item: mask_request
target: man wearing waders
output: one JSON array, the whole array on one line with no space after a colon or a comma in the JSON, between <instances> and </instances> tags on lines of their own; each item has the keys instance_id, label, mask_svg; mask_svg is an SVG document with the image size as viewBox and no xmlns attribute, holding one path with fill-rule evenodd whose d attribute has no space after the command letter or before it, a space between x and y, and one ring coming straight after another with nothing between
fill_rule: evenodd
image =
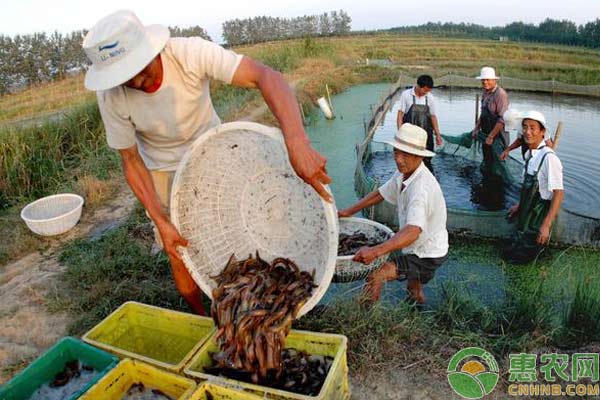
<instances>
[{"instance_id":1,"label":"man wearing waders","mask_svg":"<svg viewBox=\"0 0 600 400\"><path fill-rule=\"evenodd\" d=\"M551 228L560 208L564 196L562 166L561 162L551 147L546 144L544 137L546 130L546 120L542 113L535 111L528 111L523 117L522 123L523 139L529 148L525 156L524 178L521 190L519 203L510 208L509 215L517 217L517 233L510 244L503 253L503 258L510 263L519 264L530 262L539 256L549 241Z\"/></svg>"},{"instance_id":2,"label":"man wearing waders","mask_svg":"<svg viewBox=\"0 0 600 400\"><path fill-rule=\"evenodd\" d=\"M424 129L427 133L427 138L426 149L430 151L434 151L434 141L433 137L434 131L436 136L436 142L438 146L442 146L442 140L436 115L434 99L431 93L434 84L431 76L427 75L422 75L418 77L416 86L410 89L405 90L401 95L399 103L399 109L397 117L397 128L400 129L401 125L405 123L416 125ZM426 157L423 162L432 173L433 169L431 162L431 157Z\"/></svg>"},{"instance_id":3,"label":"man wearing waders","mask_svg":"<svg viewBox=\"0 0 600 400\"><path fill-rule=\"evenodd\" d=\"M481 114L472 133L473 140L479 140L482 144L483 155L484 161L482 165L482 171L484 175L489 178L497 177L506 180L510 179L506 175L505 168L502 166L500 156L508 145L509 139L508 133L505 129L505 125L503 117L508 108L509 104L508 97L506 91L497 85L498 78L493 67L482 67L480 75L476 78L481 80L483 91L481 102Z\"/></svg>"}]
</instances>

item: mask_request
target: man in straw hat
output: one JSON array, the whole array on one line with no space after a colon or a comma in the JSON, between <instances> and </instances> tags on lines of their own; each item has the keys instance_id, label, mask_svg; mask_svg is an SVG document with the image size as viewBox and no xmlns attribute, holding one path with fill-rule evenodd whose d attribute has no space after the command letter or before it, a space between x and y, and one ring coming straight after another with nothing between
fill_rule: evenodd
<instances>
[{"instance_id":1,"label":"man in straw hat","mask_svg":"<svg viewBox=\"0 0 600 400\"><path fill-rule=\"evenodd\" d=\"M481 102L481 113L472 132L472 137L481 141L482 145L484 161L482 167L484 174L489 177L497 176L504 179L505 175L503 168L500 163L500 155L508 145L509 139L508 133L505 129L505 123L503 117L508 108L509 104L508 96L505 90L498 86L497 82L498 78L493 67L483 67L477 79L481 80L483 91Z\"/></svg>"},{"instance_id":2,"label":"man in straw hat","mask_svg":"<svg viewBox=\"0 0 600 400\"><path fill-rule=\"evenodd\" d=\"M523 115L521 124L523 139L529 148L525 156L524 178L521 190L519 203L509 209L509 216L517 216L517 233L511 244L503 251L503 258L509 262L519 264L530 262L540 255L549 241L551 228L560 208L564 195L562 165L554 150L544 140L547 124L543 114L536 111L529 111Z\"/></svg>"},{"instance_id":3,"label":"man in straw hat","mask_svg":"<svg viewBox=\"0 0 600 400\"><path fill-rule=\"evenodd\" d=\"M339 212L339 217L349 217L363 209L377 204L385 200L397 206L400 230L388 241L372 247L363 247L354 255L354 260L368 265L378 257L390 253L394 255L393 259L369 275L363 295L365 300L374 302L379 300L383 286L386 281L408 279L407 287L409 294L408 299L420 304L424 303L423 285L432 279L436 270L447 260L448 246L448 235L446 227L447 212L444 197L438 182L423 162L424 157L434 157L435 153L426 149L427 139L427 132L421 128L406 122L401 126L393 140L385 142L394 147L394 157L398 170L387 182L352 206Z\"/></svg>"},{"instance_id":4,"label":"man in straw hat","mask_svg":"<svg viewBox=\"0 0 600 400\"><path fill-rule=\"evenodd\" d=\"M83 47L92 64L85 77L85 87L96 92L109 146L119 151L126 180L144 207L155 226L155 235L169 257L176 287L196 313L205 314L201 299L201 292L186 269L177 248L188 244L171 222L168 214L171 183L175 171L187 148L203 133L221 123L212 105L209 89L209 80L214 79L243 88L258 88L281 126L292 166L301 179L312 185L323 198L332 201L323 185L331 182L325 171L326 159L312 148L303 127L299 113L299 107L291 90L281 74L245 56L239 55L201 38L170 38L168 28L160 25L143 26L132 11L118 11L100 20L85 37Z\"/></svg>"}]
</instances>

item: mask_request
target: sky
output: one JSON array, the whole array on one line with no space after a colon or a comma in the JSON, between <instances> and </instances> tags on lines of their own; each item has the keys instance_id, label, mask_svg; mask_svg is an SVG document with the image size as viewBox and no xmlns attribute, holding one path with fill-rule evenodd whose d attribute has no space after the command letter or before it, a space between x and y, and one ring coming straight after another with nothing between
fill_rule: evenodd
<instances>
[{"instance_id":1,"label":"sky","mask_svg":"<svg viewBox=\"0 0 600 400\"><path fill-rule=\"evenodd\" d=\"M298 1L276 0L234 0L196 1L170 0L163 2L143 0L106 0L96 1L74 0L55 0L51 2L38 0L16 0L3 2L0 18L0 34L9 35L57 31L65 33L75 30L91 28L95 22L104 16L120 9L134 10L144 25L159 24L184 27L198 25L206 29L214 41L221 42L221 24L230 19L264 15L278 17L291 17L316 14L342 9L352 17L352 30L381 29L404 25L415 25L430 21L475 23L488 26L505 24L516 21L538 23L549 17L555 19L568 19L580 24L600 18L600 0L503 0L499 1L473 0L455 0L451 1L437 0L334 0L324 1L308 0Z\"/></svg>"}]
</instances>

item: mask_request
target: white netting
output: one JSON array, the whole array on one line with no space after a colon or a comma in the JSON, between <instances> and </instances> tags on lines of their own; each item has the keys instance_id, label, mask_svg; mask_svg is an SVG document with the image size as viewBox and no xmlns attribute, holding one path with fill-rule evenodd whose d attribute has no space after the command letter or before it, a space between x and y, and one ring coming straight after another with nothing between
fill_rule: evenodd
<instances>
[{"instance_id":1,"label":"white netting","mask_svg":"<svg viewBox=\"0 0 600 400\"><path fill-rule=\"evenodd\" d=\"M21 217L26 223L29 228L35 233L46 236L58 235L66 232L75 226L79 220L81 216L84 199L80 196L75 194L65 193L45 197L30 203L21 210Z\"/></svg>"},{"instance_id":2,"label":"white netting","mask_svg":"<svg viewBox=\"0 0 600 400\"><path fill-rule=\"evenodd\" d=\"M191 243L182 252L185 263L193 278L209 297L216 284L212 278L221 272L233 252L239 260L258 250L262 259L269 261L276 257L288 257L303 270L315 273L315 283L319 286L299 314L304 314L316 304L325 292L333 275L337 252L338 232L335 206L322 200L314 190L297 177L290 164L281 131L253 123L234 122L222 125L202 135L193 145L180 164L175 177L171 198L171 219L180 232Z\"/></svg>"}]
</instances>

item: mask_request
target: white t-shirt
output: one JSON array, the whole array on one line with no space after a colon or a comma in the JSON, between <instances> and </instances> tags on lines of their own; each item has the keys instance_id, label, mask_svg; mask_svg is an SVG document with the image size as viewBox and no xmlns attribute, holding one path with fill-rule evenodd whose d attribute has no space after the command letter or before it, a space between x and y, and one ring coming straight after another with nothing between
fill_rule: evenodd
<instances>
[{"instance_id":1,"label":"white t-shirt","mask_svg":"<svg viewBox=\"0 0 600 400\"><path fill-rule=\"evenodd\" d=\"M527 173L532 175L541 167L539 166L544 154L551 153L546 156L538 174L539 192L542 199L547 200L551 200L553 196L553 190L564 190L563 181L562 164L555 152L542 141L539 145L537 149L528 151L525 155L525 159L527 160L532 157L527 166Z\"/></svg>"},{"instance_id":2,"label":"white t-shirt","mask_svg":"<svg viewBox=\"0 0 600 400\"><path fill-rule=\"evenodd\" d=\"M413 94L415 97L415 103L425 105L426 101L429 106L431 116L432 115L436 115L435 101L432 93L430 92L424 96L420 97L416 95L413 87L402 92L401 96L399 100L399 108L398 110L406 114L409 110L413 103Z\"/></svg>"},{"instance_id":3,"label":"white t-shirt","mask_svg":"<svg viewBox=\"0 0 600 400\"><path fill-rule=\"evenodd\" d=\"M417 240L403 249L403 254L413 254L421 258L437 258L445 256L448 251L448 233L446 227L447 213L445 200L438 182L426 166L422 163L406 181L402 182L403 175L397 171L387 182L378 189L383 198L387 201L397 206L399 225L401 229L408 224L420 227L422 231ZM404 183L404 190L400 189Z\"/></svg>"},{"instance_id":4,"label":"white t-shirt","mask_svg":"<svg viewBox=\"0 0 600 400\"><path fill-rule=\"evenodd\" d=\"M220 124L220 120L213 107L209 90L210 79L216 79L230 84L242 56L201 38L171 38L161 53L161 59L163 67L163 80L159 89L153 93L146 93L123 85L96 93L106 132L108 145L115 149L127 149L137 144L139 152L147 168L151 170L174 171L188 148L200 134Z\"/></svg>"}]
</instances>

